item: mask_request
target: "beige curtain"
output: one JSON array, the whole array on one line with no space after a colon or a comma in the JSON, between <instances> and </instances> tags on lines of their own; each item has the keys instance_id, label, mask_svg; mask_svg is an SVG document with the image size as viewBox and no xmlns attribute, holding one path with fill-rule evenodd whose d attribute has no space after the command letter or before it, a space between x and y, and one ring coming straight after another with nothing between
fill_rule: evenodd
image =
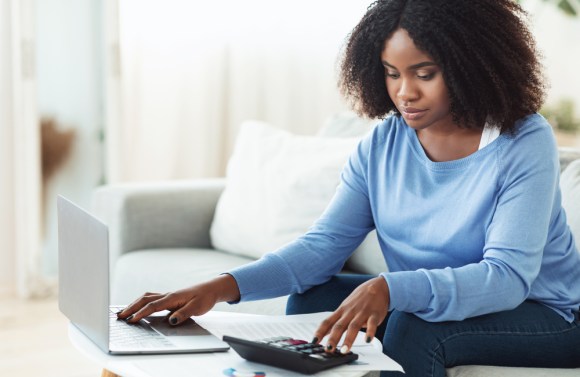
<instances>
[{"instance_id":1,"label":"beige curtain","mask_svg":"<svg viewBox=\"0 0 580 377\"><path fill-rule=\"evenodd\" d=\"M0 294L9 295L17 294L21 297L31 297L44 295L52 289L53 285L42 278L40 243L40 197L39 140L36 107L33 48L33 22L32 0L2 0L0 4L0 174L0 263Z\"/></svg>"},{"instance_id":2,"label":"beige curtain","mask_svg":"<svg viewBox=\"0 0 580 377\"><path fill-rule=\"evenodd\" d=\"M236 1L134 0L109 0L106 11L108 56L107 91L107 169L109 182L175 179L223 175L240 123L247 119L258 119L297 133L314 134L329 115L347 109L336 89L336 58L345 37L364 13L369 1L333 1L329 0L280 2L261 0Z\"/></svg>"}]
</instances>

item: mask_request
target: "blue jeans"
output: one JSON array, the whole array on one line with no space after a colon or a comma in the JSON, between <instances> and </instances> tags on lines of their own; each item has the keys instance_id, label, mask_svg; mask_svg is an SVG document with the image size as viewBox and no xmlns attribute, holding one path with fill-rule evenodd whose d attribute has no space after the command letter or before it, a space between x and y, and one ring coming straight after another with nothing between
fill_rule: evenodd
<instances>
[{"instance_id":1,"label":"blue jeans","mask_svg":"<svg viewBox=\"0 0 580 377\"><path fill-rule=\"evenodd\" d=\"M526 301L515 309L466 319L462 321L428 322L410 313L392 311L378 329L376 337L383 340L383 352L403 366L407 377L444 377L446 368L461 365L482 365L563 368L573 368L580 367L580 318L570 324L551 309L534 301ZM334 311L356 287L374 276L368 275L337 275L326 283L312 288L302 294L293 294L288 298L286 314L299 314L326 311ZM382 377L404 374L393 372L381 372Z\"/></svg>"}]
</instances>

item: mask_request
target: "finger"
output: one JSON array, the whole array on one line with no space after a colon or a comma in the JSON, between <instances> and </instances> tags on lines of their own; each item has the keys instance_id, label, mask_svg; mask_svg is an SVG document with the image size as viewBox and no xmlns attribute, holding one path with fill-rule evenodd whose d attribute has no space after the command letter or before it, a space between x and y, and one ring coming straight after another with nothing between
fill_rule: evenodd
<instances>
[{"instance_id":1,"label":"finger","mask_svg":"<svg viewBox=\"0 0 580 377\"><path fill-rule=\"evenodd\" d=\"M331 329L325 349L328 352L334 352L343 334L347 331L351 318L343 316L341 316L334 324Z\"/></svg>"},{"instance_id":2,"label":"finger","mask_svg":"<svg viewBox=\"0 0 580 377\"><path fill-rule=\"evenodd\" d=\"M178 325L195 315L196 316L202 315L206 313L211 309L212 305L206 305L203 301L194 298L186 304L177 310L173 312L169 318L169 323L172 325Z\"/></svg>"},{"instance_id":3,"label":"finger","mask_svg":"<svg viewBox=\"0 0 580 377\"><path fill-rule=\"evenodd\" d=\"M334 313L322 321L321 323L315 332L314 337L312 341L312 343L319 343L329 332L336 321L336 320L340 315L336 312L334 312Z\"/></svg>"},{"instance_id":4,"label":"finger","mask_svg":"<svg viewBox=\"0 0 580 377\"><path fill-rule=\"evenodd\" d=\"M128 317L133 314L139 310L144 306L150 302L158 299L164 296L164 295L157 293L149 293L149 291L119 312L117 313L117 317L123 319Z\"/></svg>"},{"instance_id":5,"label":"finger","mask_svg":"<svg viewBox=\"0 0 580 377\"><path fill-rule=\"evenodd\" d=\"M135 323L144 318L156 312L167 310L173 310L181 306L178 300L175 295L171 294L166 294L157 299L149 302L143 306L137 311L126 319L129 323Z\"/></svg>"},{"instance_id":6,"label":"finger","mask_svg":"<svg viewBox=\"0 0 580 377\"><path fill-rule=\"evenodd\" d=\"M366 337L365 338L366 343L370 343L375 336L378 327L381 322L375 315L371 315L367 321Z\"/></svg>"},{"instance_id":7,"label":"finger","mask_svg":"<svg viewBox=\"0 0 580 377\"><path fill-rule=\"evenodd\" d=\"M344 340L340 348L340 352L343 354L349 353L356 338L360 330L364 323L364 320L359 319L355 317L348 326Z\"/></svg>"},{"instance_id":8,"label":"finger","mask_svg":"<svg viewBox=\"0 0 580 377\"><path fill-rule=\"evenodd\" d=\"M146 292L140 297L125 307L121 312L124 312L125 315L128 310L134 310L141 307L144 299L149 298L159 298L159 297L164 295L165 294L158 293Z\"/></svg>"},{"instance_id":9,"label":"finger","mask_svg":"<svg viewBox=\"0 0 580 377\"><path fill-rule=\"evenodd\" d=\"M348 325L344 323L342 318L333 325L328 338L325 349L328 352L333 352L338 344L342 335L347 329Z\"/></svg>"}]
</instances>

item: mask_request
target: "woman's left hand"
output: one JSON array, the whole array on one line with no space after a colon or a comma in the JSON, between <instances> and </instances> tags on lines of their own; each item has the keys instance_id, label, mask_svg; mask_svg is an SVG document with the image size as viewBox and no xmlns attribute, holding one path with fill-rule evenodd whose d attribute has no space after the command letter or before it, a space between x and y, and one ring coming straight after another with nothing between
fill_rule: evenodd
<instances>
[{"instance_id":1,"label":"woman's left hand","mask_svg":"<svg viewBox=\"0 0 580 377\"><path fill-rule=\"evenodd\" d=\"M340 350L343 354L349 352L356 337L361 328L366 327L366 342L370 342L375 335L377 328L384 320L388 312L390 297L389 288L386 280L381 276L371 279L357 287L342 303L335 312L323 321L315 333L315 338L313 342L316 343L329 333L329 337L325 348L327 352L333 352L344 333L346 334L343 344Z\"/></svg>"}]
</instances>

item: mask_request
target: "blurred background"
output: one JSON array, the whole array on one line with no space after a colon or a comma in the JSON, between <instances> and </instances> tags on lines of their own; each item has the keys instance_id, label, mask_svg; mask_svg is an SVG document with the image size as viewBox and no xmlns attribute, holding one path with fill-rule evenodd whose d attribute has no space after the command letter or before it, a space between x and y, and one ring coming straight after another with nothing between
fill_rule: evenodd
<instances>
[{"instance_id":1,"label":"blurred background","mask_svg":"<svg viewBox=\"0 0 580 377\"><path fill-rule=\"evenodd\" d=\"M287 1L247 0L200 1L194 0L0 0L0 261L0 295L25 298L54 297L57 286L56 194L62 194L88 208L93 188L106 183L184 179L222 176L240 124L245 119L259 119L298 134L315 134L328 116L347 109L336 88L336 60L347 34L364 13L370 1L302 0ZM577 70L580 59L580 1L521 0L522 5L530 12L533 33L543 54L550 87L548 100L542 112L551 122L561 146L580 148L580 75Z\"/></svg>"}]
</instances>

